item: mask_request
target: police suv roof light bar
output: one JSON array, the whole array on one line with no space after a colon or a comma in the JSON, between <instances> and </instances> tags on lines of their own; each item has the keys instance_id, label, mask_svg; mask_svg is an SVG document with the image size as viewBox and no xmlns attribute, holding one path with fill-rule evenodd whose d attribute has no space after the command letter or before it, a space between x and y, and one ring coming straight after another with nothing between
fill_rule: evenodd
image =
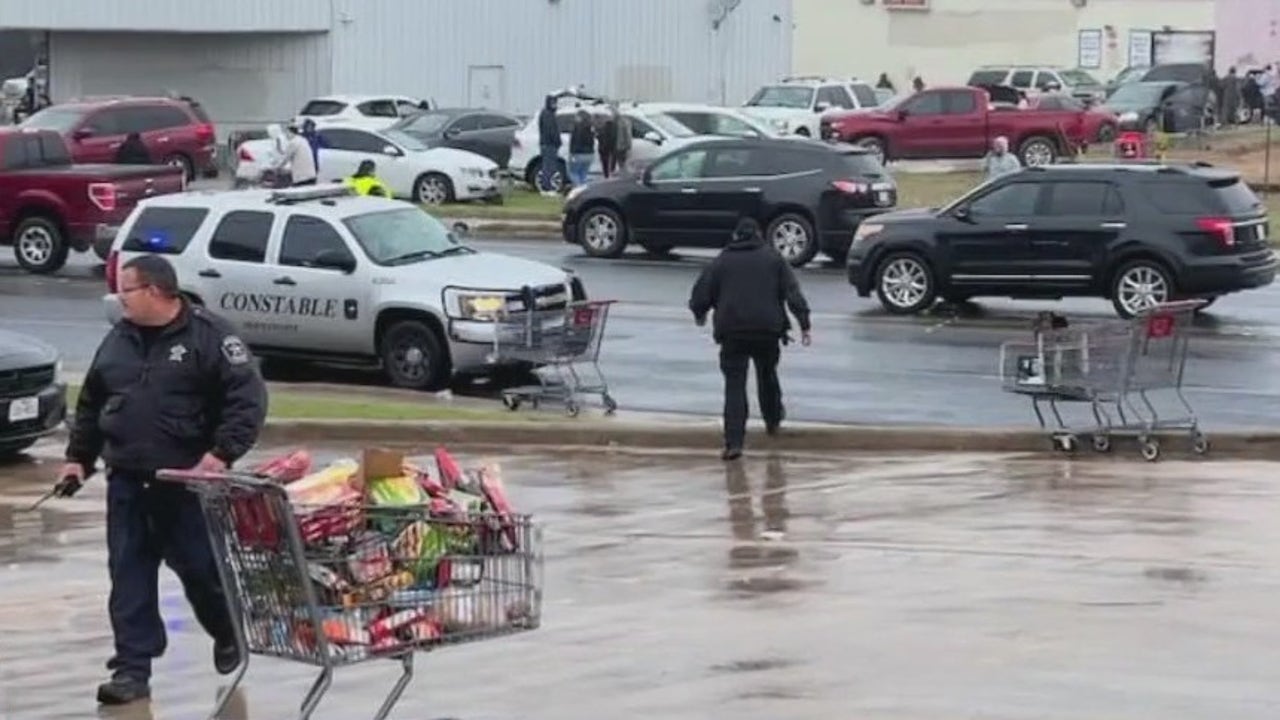
<instances>
[{"instance_id":1,"label":"police suv roof light bar","mask_svg":"<svg viewBox=\"0 0 1280 720\"><path fill-rule=\"evenodd\" d=\"M280 189L275 190L268 196L268 202L274 204L287 204L311 200L318 200L354 196L355 192L345 185L336 184L329 186L317 186Z\"/></svg>"}]
</instances>

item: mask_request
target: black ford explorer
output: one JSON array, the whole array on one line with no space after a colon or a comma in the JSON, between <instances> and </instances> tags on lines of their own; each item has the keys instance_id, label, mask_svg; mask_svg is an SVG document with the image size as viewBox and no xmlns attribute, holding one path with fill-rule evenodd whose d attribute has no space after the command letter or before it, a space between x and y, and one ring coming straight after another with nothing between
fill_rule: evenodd
<instances>
[{"instance_id":1,"label":"black ford explorer","mask_svg":"<svg viewBox=\"0 0 1280 720\"><path fill-rule=\"evenodd\" d=\"M66 385L59 378L59 355L55 349L34 338L0 330L0 460L7 459L32 445L40 438L57 430L67 416Z\"/></svg>"}]
</instances>

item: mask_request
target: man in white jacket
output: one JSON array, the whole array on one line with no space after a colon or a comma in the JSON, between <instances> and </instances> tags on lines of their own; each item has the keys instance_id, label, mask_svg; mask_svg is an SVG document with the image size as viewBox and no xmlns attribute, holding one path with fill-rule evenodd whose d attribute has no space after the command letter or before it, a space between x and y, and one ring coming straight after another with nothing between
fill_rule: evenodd
<instances>
[{"instance_id":1,"label":"man in white jacket","mask_svg":"<svg viewBox=\"0 0 1280 720\"><path fill-rule=\"evenodd\" d=\"M288 129L288 137L285 148L285 160L291 174L293 186L314 185L317 181L317 171L315 155L311 146L307 139L300 133L295 125L290 125Z\"/></svg>"}]
</instances>

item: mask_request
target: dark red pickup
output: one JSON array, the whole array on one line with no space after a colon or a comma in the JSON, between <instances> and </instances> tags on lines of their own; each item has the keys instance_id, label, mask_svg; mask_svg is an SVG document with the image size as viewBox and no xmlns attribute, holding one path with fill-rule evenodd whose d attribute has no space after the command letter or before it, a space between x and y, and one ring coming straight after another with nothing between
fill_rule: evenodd
<instances>
[{"instance_id":1,"label":"dark red pickup","mask_svg":"<svg viewBox=\"0 0 1280 720\"><path fill-rule=\"evenodd\" d=\"M0 131L0 243L13 244L16 259L23 268L33 273L53 273L65 266L70 250L83 251L92 248L103 258L119 226L141 198L183 191L186 183L182 168L158 165L73 164L62 136L53 131L3 127Z\"/></svg>"},{"instance_id":2,"label":"dark red pickup","mask_svg":"<svg viewBox=\"0 0 1280 720\"><path fill-rule=\"evenodd\" d=\"M886 105L866 110L828 112L821 120L822 137L867 146L886 159L931 159L980 158L988 151L995 137L1008 137L1010 148L1026 166L1051 163L1061 156L1070 155L1086 145L1084 113L1075 111L1021 110L1010 107L993 107L987 90L971 87L945 87L928 89L893 101Z\"/></svg>"}]
</instances>

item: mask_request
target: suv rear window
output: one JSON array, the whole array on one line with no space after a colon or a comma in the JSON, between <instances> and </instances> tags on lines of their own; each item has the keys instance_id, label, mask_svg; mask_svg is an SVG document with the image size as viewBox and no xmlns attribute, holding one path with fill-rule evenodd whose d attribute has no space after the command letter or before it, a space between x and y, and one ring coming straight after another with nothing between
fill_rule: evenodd
<instances>
[{"instance_id":1,"label":"suv rear window","mask_svg":"<svg viewBox=\"0 0 1280 720\"><path fill-rule=\"evenodd\" d=\"M128 252L142 252L160 254L182 254L208 215L208 210L202 208L155 207L144 210L133 224L121 249Z\"/></svg>"},{"instance_id":2,"label":"suv rear window","mask_svg":"<svg viewBox=\"0 0 1280 720\"><path fill-rule=\"evenodd\" d=\"M850 86L859 106L863 108L878 106L879 101L873 88L868 85L861 83L854 83Z\"/></svg>"},{"instance_id":3,"label":"suv rear window","mask_svg":"<svg viewBox=\"0 0 1280 720\"><path fill-rule=\"evenodd\" d=\"M309 116L328 116L340 114L347 104L341 102L328 100L314 100L307 103L302 110L300 115Z\"/></svg>"},{"instance_id":4,"label":"suv rear window","mask_svg":"<svg viewBox=\"0 0 1280 720\"><path fill-rule=\"evenodd\" d=\"M975 71L970 77L967 84L971 86L1000 85L1004 85L1008 72L1003 70L983 70L981 71Z\"/></svg>"},{"instance_id":5,"label":"suv rear window","mask_svg":"<svg viewBox=\"0 0 1280 720\"><path fill-rule=\"evenodd\" d=\"M191 112L198 120L201 124L211 124L212 120L202 105L196 100L184 97L184 101Z\"/></svg>"},{"instance_id":6,"label":"suv rear window","mask_svg":"<svg viewBox=\"0 0 1280 720\"><path fill-rule=\"evenodd\" d=\"M875 156L869 153L851 153L842 153L842 164L851 176L882 175L884 172L884 168Z\"/></svg>"},{"instance_id":7,"label":"suv rear window","mask_svg":"<svg viewBox=\"0 0 1280 720\"><path fill-rule=\"evenodd\" d=\"M1248 186L1237 178L1205 182L1159 181L1144 184L1144 192L1154 207L1164 213L1182 216L1216 214L1247 214L1256 212L1261 202Z\"/></svg>"}]
</instances>

